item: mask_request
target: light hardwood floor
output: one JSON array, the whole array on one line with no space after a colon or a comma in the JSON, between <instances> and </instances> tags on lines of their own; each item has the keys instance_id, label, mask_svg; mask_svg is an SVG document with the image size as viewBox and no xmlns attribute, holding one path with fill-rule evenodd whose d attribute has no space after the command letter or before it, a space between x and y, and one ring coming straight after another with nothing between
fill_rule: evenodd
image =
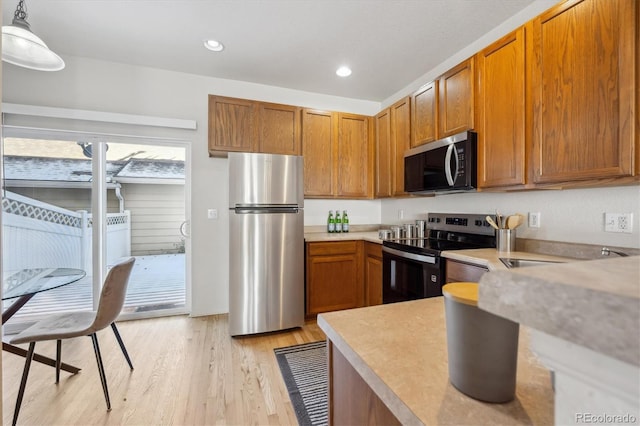
<instances>
[{"instance_id":1,"label":"light hardwood floor","mask_svg":"<svg viewBox=\"0 0 640 426\"><path fill-rule=\"evenodd\" d=\"M232 338L228 335L227 315L191 318L180 316L122 322L118 326L135 368L131 373L110 329L98 332L113 410L107 413L90 337L63 341L63 361L83 369L75 376L62 371L60 383L55 385L55 369L33 362L31 369L18 424L43 425L198 425L226 424L231 425L296 425L297 421L273 352L274 348L326 339L314 320L299 329L248 337ZM3 424L11 424L17 391L25 359L3 351ZM55 343L46 342L36 344L36 352L55 357Z\"/></svg>"}]
</instances>

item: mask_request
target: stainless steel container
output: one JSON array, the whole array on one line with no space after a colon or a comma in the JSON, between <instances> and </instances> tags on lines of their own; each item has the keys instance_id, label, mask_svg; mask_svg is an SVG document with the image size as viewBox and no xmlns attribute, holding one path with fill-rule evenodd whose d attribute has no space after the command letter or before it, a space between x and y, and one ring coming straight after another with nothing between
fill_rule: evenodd
<instances>
[{"instance_id":1,"label":"stainless steel container","mask_svg":"<svg viewBox=\"0 0 640 426\"><path fill-rule=\"evenodd\" d=\"M393 239L399 239L404 238L404 230L402 227L398 226L391 226L392 235Z\"/></svg>"},{"instance_id":2,"label":"stainless steel container","mask_svg":"<svg viewBox=\"0 0 640 426\"><path fill-rule=\"evenodd\" d=\"M405 238L409 239L410 238L416 238L416 225L412 224L404 224Z\"/></svg>"},{"instance_id":3,"label":"stainless steel container","mask_svg":"<svg viewBox=\"0 0 640 426\"><path fill-rule=\"evenodd\" d=\"M425 237L426 229L426 220L422 220L418 219L417 221L416 219L416 229L417 227L416 233L416 237L419 238L423 238Z\"/></svg>"},{"instance_id":4,"label":"stainless steel container","mask_svg":"<svg viewBox=\"0 0 640 426\"><path fill-rule=\"evenodd\" d=\"M378 231L378 237L382 240L387 240L391 239L393 234L391 230L389 229L383 229Z\"/></svg>"}]
</instances>

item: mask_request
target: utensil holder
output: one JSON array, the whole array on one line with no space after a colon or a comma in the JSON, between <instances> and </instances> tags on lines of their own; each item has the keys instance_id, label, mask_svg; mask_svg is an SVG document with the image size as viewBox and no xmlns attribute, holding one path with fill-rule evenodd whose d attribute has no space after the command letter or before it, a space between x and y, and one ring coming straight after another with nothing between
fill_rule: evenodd
<instances>
[{"instance_id":1,"label":"utensil holder","mask_svg":"<svg viewBox=\"0 0 640 426\"><path fill-rule=\"evenodd\" d=\"M496 232L496 246L498 252L510 252L516 250L516 229L498 229Z\"/></svg>"}]
</instances>

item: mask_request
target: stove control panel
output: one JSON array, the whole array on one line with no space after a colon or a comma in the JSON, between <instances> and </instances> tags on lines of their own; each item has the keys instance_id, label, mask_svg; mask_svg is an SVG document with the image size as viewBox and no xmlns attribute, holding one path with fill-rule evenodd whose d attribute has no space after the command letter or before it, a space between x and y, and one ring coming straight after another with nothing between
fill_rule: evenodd
<instances>
[{"instance_id":1,"label":"stove control panel","mask_svg":"<svg viewBox=\"0 0 640 426\"><path fill-rule=\"evenodd\" d=\"M445 213L428 213L427 224L427 229L434 230L438 230L456 232L462 232L472 234L488 235L492 236L495 235L495 231L486 220L487 214L467 214ZM492 217L493 215L488 215Z\"/></svg>"}]
</instances>

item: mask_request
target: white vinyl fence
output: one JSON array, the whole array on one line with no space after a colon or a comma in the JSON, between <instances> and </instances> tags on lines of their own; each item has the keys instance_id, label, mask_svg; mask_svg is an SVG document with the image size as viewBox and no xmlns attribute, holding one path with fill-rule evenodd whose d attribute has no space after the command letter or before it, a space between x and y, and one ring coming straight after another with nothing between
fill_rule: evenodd
<instances>
[{"instance_id":1,"label":"white vinyl fence","mask_svg":"<svg viewBox=\"0 0 640 426\"><path fill-rule=\"evenodd\" d=\"M6 191L2 199L3 231L2 258L5 275L22 269L52 267L67 267L84 269L89 275L91 270L91 245L92 222L91 215L84 211L75 212ZM107 214L107 265L112 264L116 259L130 255L131 249L130 212Z\"/></svg>"}]
</instances>

